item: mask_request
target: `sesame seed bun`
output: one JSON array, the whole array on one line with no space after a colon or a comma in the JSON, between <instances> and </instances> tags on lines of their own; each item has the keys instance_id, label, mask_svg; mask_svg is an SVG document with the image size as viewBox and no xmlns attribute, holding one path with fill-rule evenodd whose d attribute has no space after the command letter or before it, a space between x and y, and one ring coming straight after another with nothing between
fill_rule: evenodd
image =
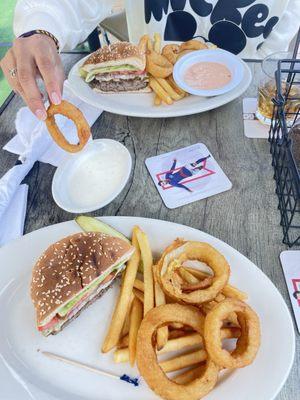
<instances>
[{"instance_id":1,"label":"sesame seed bun","mask_svg":"<svg viewBox=\"0 0 300 400\"><path fill-rule=\"evenodd\" d=\"M124 65L126 64L131 65L138 70L144 71L146 63L145 55L141 53L138 47L128 42L118 42L109 46L105 46L91 54L83 64L81 68L85 71L89 72L94 69L107 67Z\"/></svg>"},{"instance_id":2,"label":"sesame seed bun","mask_svg":"<svg viewBox=\"0 0 300 400\"><path fill-rule=\"evenodd\" d=\"M37 325L43 325L51 320L56 314L57 310L63 306L75 296L83 289L104 273L105 271L121 262L126 262L130 257L134 250L132 246L123 239L112 237L102 233L89 232L87 233L80 233L69 236L51 245L41 256L35 265L32 272L31 291L31 296L36 312Z\"/></svg>"}]
</instances>

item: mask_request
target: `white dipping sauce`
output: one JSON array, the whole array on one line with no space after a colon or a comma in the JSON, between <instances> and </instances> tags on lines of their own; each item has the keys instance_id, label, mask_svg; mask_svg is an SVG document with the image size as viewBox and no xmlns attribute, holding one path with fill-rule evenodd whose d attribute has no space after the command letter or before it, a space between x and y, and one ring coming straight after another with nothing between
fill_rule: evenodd
<instances>
[{"instance_id":1,"label":"white dipping sauce","mask_svg":"<svg viewBox=\"0 0 300 400\"><path fill-rule=\"evenodd\" d=\"M122 148L118 143L112 141L108 141L104 144L99 144L85 155L82 153L82 159L70 173L67 185L68 185L67 191L71 202L78 207L91 207L95 205L109 201L111 197L120 187L124 181L124 176L128 174L128 155L126 149Z\"/></svg>"}]
</instances>

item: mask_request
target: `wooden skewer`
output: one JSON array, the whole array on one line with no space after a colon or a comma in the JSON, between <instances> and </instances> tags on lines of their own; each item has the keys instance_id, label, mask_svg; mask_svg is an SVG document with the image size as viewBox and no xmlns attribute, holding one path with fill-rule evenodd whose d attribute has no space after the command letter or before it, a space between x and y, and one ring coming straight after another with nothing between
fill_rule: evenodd
<instances>
[{"instance_id":1,"label":"wooden skewer","mask_svg":"<svg viewBox=\"0 0 300 400\"><path fill-rule=\"evenodd\" d=\"M40 352L49 358L58 360L67 364L83 368L84 369L97 374L103 376L109 377L115 379L122 380L135 385L136 386L138 386L138 378L132 378L126 375L125 374L121 376L110 373L77 361L49 352L45 351Z\"/></svg>"},{"instance_id":2,"label":"wooden skewer","mask_svg":"<svg viewBox=\"0 0 300 400\"><path fill-rule=\"evenodd\" d=\"M101 370L82 363L74 360L69 359L59 355L45 351L42 351L42 355L43 354L49 358L55 359L68 364L79 367L98 374L116 379L120 379L120 376L109 373Z\"/></svg>"}]
</instances>

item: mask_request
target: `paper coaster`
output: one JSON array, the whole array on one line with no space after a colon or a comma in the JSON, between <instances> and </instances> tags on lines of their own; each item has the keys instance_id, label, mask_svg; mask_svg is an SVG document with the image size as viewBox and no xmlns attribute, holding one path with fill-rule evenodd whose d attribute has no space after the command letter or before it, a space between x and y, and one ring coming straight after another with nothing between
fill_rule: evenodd
<instances>
[{"instance_id":1,"label":"paper coaster","mask_svg":"<svg viewBox=\"0 0 300 400\"><path fill-rule=\"evenodd\" d=\"M283 251L280 255L280 259L286 282L296 322L298 329L299 334L300 332L300 250L293 251L292 249L287 251Z\"/></svg>"},{"instance_id":2,"label":"paper coaster","mask_svg":"<svg viewBox=\"0 0 300 400\"><path fill-rule=\"evenodd\" d=\"M231 189L232 185L230 181L220 167L205 145L200 143L190 146L157 156L149 158L145 161L146 165L156 187L165 205L171 209L185 205Z\"/></svg>"},{"instance_id":3,"label":"paper coaster","mask_svg":"<svg viewBox=\"0 0 300 400\"><path fill-rule=\"evenodd\" d=\"M243 98L243 111L244 129L244 133L246 137L251 138L259 138L268 139L269 135L269 126L261 123L257 118L255 114L257 109L257 98Z\"/></svg>"}]
</instances>

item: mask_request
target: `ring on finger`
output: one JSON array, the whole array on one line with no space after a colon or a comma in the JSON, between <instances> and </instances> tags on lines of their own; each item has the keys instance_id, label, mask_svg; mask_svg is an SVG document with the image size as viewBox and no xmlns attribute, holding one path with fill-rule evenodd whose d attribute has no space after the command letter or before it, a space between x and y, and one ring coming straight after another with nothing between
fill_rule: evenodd
<instances>
[{"instance_id":1,"label":"ring on finger","mask_svg":"<svg viewBox=\"0 0 300 400\"><path fill-rule=\"evenodd\" d=\"M10 70L9 68L9 73L12 78L15 78L17 74L17 68L11 68Z\"/></svg>"}]
</instances>

